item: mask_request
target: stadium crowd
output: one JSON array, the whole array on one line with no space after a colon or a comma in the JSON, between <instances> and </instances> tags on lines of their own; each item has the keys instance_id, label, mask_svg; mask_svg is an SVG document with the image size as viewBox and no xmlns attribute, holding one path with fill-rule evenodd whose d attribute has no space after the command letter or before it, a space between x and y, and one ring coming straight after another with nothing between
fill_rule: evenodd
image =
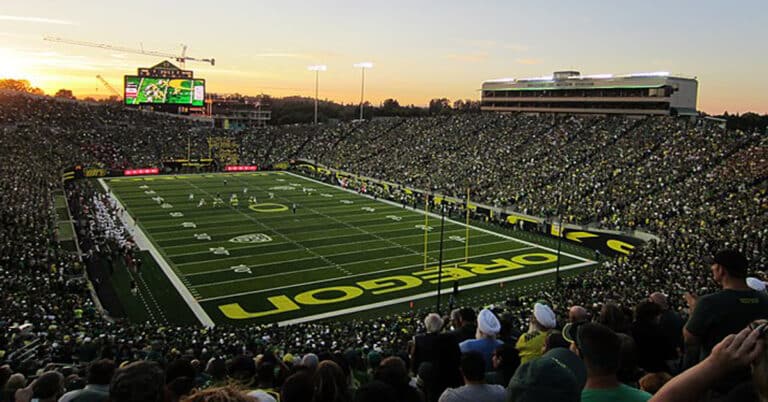
<instances>
[{"instance_id":1,"label":"stadium crowd","mask_svg":"<svg viewBox=\"0 0 768 402\"><path fill-rule=\"evenodd\" d=\"M240 133L241 159L266 166L298 157L354 173L459 197L469 185L473 200L541 216L564 215L568 222L624 229L641 228L660 237L626 258L606 259L599 268L563 281L562 287L550 282L485 308L469 306L441 315L405 314L363 321L321 322L285 327L181 327L162 322L132 323L105 320L94 303L87 282L80 280L90 257L102 255L130 256L135 247L116 224L115 207L86 184L68 184L66 191L86 260L60 246L54 193L61 190L61 170L77 165L114 168L160 166L163 159L186 154L189 143L198 155L207 154L206 137L212 133L200 122L107 106L0 92L1 167L0 218L0 293L0 358L8 363L0 368L0 400L225 401L424 401L649 400L699 400L768 401L768 357L765 320L768 316L765 269L768 264L768 137L758 134L727 131L672 118L566 117L482 114L442 116L416 119L386 119L338 125L277 127Z\"/></svg>"}]
</instances>

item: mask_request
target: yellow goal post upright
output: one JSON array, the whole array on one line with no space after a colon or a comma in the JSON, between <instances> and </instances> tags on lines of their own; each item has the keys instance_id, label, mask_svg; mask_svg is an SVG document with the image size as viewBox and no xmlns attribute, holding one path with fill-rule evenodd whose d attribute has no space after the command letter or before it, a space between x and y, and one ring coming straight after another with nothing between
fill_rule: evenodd
<instances>
[{"instance_id":1,"label":"yellow goal post upright","mask_svg":"<svg viewBox=\"0 0 768 402\"><path fill-rule=\"evenodd\" d=\"M465 201L466 199L465 213L466 217L465 226L465 259L464 263L469 263L469 253L470 231L470 225L469 227L470 221L469 207L470 197L470 189L471 188L467 187L466 196Z\"/></svg>"},{"instance_id":2,"label":"yellow goal post upright","mask_svg":"<svg viewBox=\"0 0 768 402\"><path fill-rule=\"evenodd\" d=\"M428 261L428 233L429 235L428 227L429 207L429 203L428 199L429 197L429 193L425 191L424 194L424 227L423 229L424 233L424 254L423 267L425 271L427 269Z\"/></svg>"}]
</instances>

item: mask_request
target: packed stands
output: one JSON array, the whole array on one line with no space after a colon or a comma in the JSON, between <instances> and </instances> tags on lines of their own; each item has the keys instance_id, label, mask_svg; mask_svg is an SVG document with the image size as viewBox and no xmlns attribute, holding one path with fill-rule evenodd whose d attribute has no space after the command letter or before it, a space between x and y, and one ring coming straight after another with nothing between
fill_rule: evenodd
<instances>
[{"instance_id":1,"label":"packed stands","mask_svg":"<svg viewBox=\"0 0 768 402\"><path fill-rule=\"evenodd\" d=\"M111 217L115 209L86 184L68 185L67 192L86 261L59 245L53 193L61 188L61 171L76 165L116 168L161 166L163 159L185 155L190 143L194 154L207 155L206 138L214 133L203 122L129 110L119 107L3 92L0 96L0 171L0 268L5 280L0 281L0 353L9 364L0 368L3 401L54 398L65 390L78 390L87 383L119 400L129 400L137 388L147 392L146 400L207 400L207 393L239 401L247 389L263 402L282 395L282 400L449 400L480 391L487 400L525 400L522 390L535 388L550 359L567 359L560 347L575 341L581 357L563 373L576 388L549 388L568 401L576 393L590 399L591 373L600 372L623 384L656 392L671 375L676 376L660 393L669 398L679 397L680 388L704 394L707 382L719 385L708 391L716 396L752 391L748 400L767 396L764 381L749 382L747 375L724 387L726 370L753 364L755 373L765 373L765 326L745 331L698 355L694 346L704 331L683 339L681 330L697 301L685 292L703 295L744 282L733 258L714 262L725 268L711 274L703 260L723 249L739 249L749 262L749 275L768 279L768 138L763 134L728 131L670 117L646 118L465 114L412 119L384 119L327 126L274 127L238 133L241 160L267 166L299 157L358 174L460 197L468 185L475 200L541 216L563 215L568 222L622 229L641 228L661 238L626 258L605 260L600 268L564 281L562 288L545 282L530 292L493 304L492 313L472 305L439 322L436 329L419 314L405 314L364 321L322 322L285 327L214 328L170 327L155 323L112 322L103 318L82 275L92 253L132 254L132 246ZM414 336L435 336L420 343L457 356L452 367L464 374L459 388L445 396L434 388L434 366L412 367ZM478 376L476 356L460 345L462 329L471 334L480 326L480 338L497 340L523 351L536 341L549 352L517 369L516 352L497 348ZM735 334L755 318L768 318L766 308L730 332ZM581 318L568 316L572 306L583 306ZM768 302L767 295L751 294L759 307ZM622 392L645 401L647 397L623 388ZM659 343L648 342L653 333L662 333ZM110 375L88 376L88 364L92 372L105 371ZM508 389L500 395L494 382ZM114 365L126 365L113 375ZM650 351L657 359L643 359Z\"/></svg>"}]
</instances>

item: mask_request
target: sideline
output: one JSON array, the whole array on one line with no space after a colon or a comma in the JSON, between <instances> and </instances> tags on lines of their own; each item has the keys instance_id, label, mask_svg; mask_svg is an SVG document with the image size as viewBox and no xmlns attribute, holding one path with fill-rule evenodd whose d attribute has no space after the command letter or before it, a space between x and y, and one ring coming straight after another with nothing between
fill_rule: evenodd
<instances>
[{"instance_id":1,"label":"sideline","mask_svg":"<svg viewBox=\"0 0 768 402\"><path fill-rule=\"evenodd\" d=\"M142 250L146 250L150 253L179 294L187 304L201 324L209 328L214 327L214 322L192 295L157 249L148 238L142 229L136 225L134 219L126 211L125 207L122 203L109 188L103 178L99 178L98 181L102 187L124 212L120 215L120 219L131 234L138 247Z\"/></svg>"}]
</instances>

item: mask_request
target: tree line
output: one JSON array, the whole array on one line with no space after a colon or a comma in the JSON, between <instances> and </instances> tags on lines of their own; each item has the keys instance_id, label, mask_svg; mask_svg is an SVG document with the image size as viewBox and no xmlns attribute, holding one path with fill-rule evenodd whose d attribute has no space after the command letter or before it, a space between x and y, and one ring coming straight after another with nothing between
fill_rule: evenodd
<instances>
[{"instance_id":1,"label":"tree line","mask_svg":"<svg viewBox=\"0 0 768 402\"><path fill-rule=\"evenodd\" d=\"M363 119L369 119L379 117L421 117L440 114L463 113L480 113L480 101L468 99L451 102L446 98L440 98L432 99L427 107L412 105L401 105L398 100L390 98L385 100L379 105L374 105L368 102L363 103ZM279 98L264 94L256 96L246 96L238 94L224 96L212 94L214 98L234 99L260 105L263 109L272 111L271 124L278 125L307 123L314 121L314 98L295 96ZM327 100L319 100L318 105L318 120L322 123L338 121L351 121L360 117L360 104L345 104Z\"/></svg>"}]
</instances>

